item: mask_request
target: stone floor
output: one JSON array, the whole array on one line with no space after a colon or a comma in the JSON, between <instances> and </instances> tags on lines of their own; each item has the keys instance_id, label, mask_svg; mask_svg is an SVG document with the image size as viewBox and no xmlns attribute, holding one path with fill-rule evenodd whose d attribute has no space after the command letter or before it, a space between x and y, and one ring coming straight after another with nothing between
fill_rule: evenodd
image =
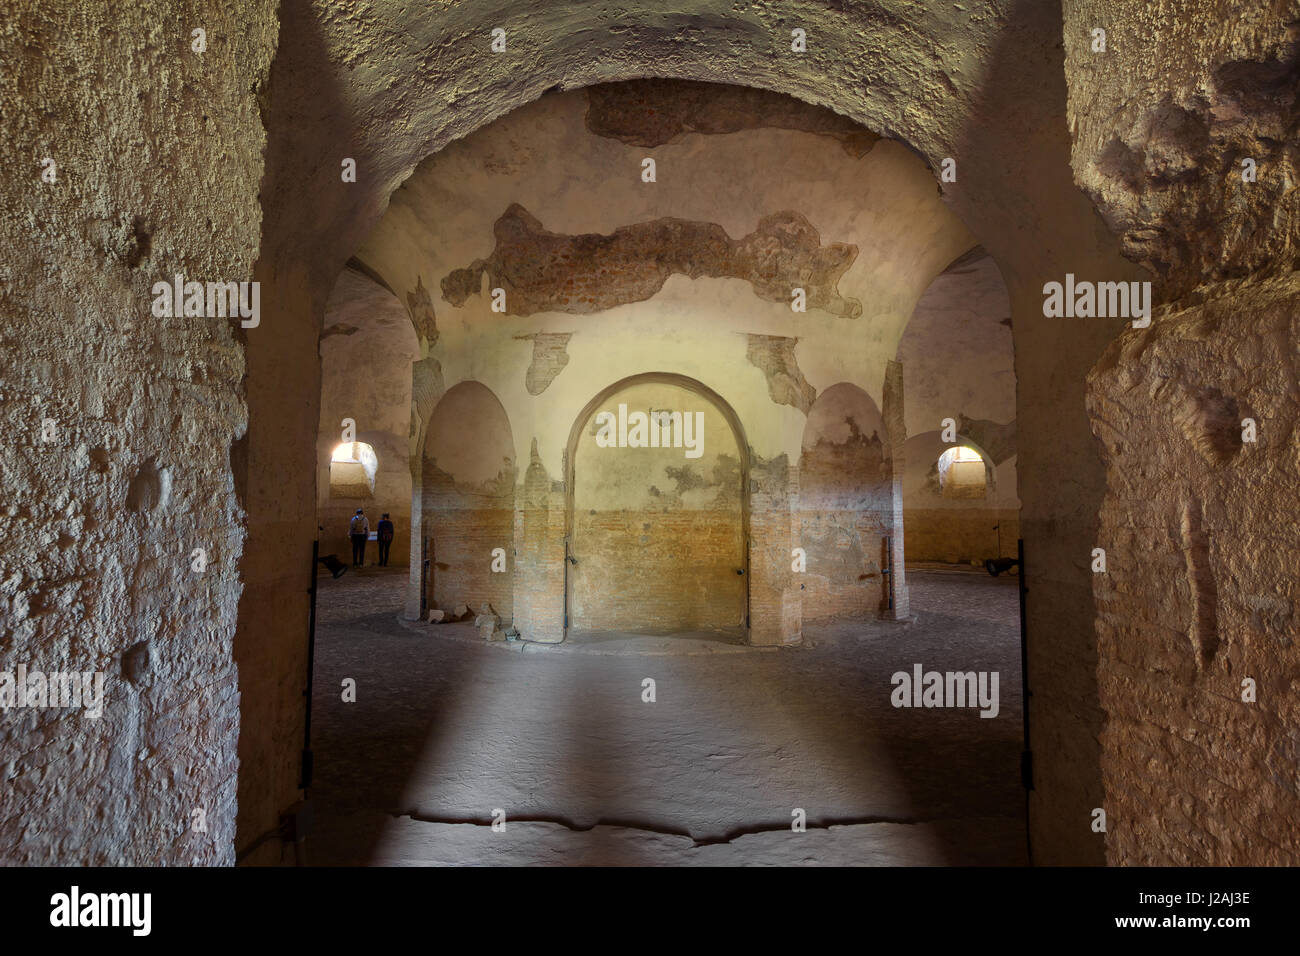
<instances>
[{"instance_id":1,"label":"stone floor","mask_svg":"<svg viewBox=\"0 0 1300 956\"><path fill-rule=\"evenodd\" d=\"M761 864L1017 864L1024 863L1023 794L1017 777L1022 719L1015 577L924 571L909 574L915 620L905 624L870 621L806 628L803 647L754 649L702 636L605 638L558 646L482 643L471 625L412 625L399 620L406 571L368 569L320 582L313 723L315 827L304 860L317 865L545 864L704 865ZM1000 714L985 720L973 709L894 709L890 674L918 663L927 669L1000 672ZM340 699L344 679L356 680L356 703ZM641 701L644 678L655 680L655 703ZM806 813L806 833L790 828L796 807ZM505 813L505 829L490 826L498 810Z\"/></svg>"}]
</instances>

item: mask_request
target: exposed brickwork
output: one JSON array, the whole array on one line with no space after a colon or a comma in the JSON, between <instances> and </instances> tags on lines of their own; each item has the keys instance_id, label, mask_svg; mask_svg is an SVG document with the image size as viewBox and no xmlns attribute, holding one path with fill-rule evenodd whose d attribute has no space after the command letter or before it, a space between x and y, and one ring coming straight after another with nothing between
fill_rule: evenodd
<instances>
[{"instance_id":1,"label":"exposed brickwork","mask_svg":"<svg viewBox=\"0 0 1300 956\"><path fill-rule=\"evenodd\" d=\"M627 511L588 513L579 508L574 518L578 563L573 569L571 627L646 632L735 628L743 626L745 581L736 571L744 569L740 508L723 510Z\"/></svg>"},{"instance_id":2,"label":"exposed brickwork","mask_svg":"<svg viewBox=\"0 0 1300 956\"><path fill-rule=\"evenodd\" d=\"M802 592L799 587L798 575L792 572L792 549L800 545L798 523L792 519L792 509L798 508L798 474L784 455L772 460L756 459L751 465L750 511L750 642L759 645L797 643L801 638Z\"/></svg>"},{"instance_id":3,"label":"exposed brickwork","mask_svg":"<svg viewBox=\"0 0 1300 956\"><path fill-rule=\"evenodd\" d=\"M1016 556L1019 533L1018 511L983 508L909 508L903 512L906 540L906 557L908 561L927 561L951 563L981 562L995 556Z\"/></svg>"},{"instance_id":4,"label":"exposed brickwork","mask_svg":"<svg viewBox=\"0 0 1300 956\"><path fill-rule=\"evenodd\" d=\"M497 481L477 488L458 487L430 461L425 463L422 510L425 531L430 538L431 566L428 579L429 607L451 612L457 605L464 604L479 612L488 604L506 622L513 617L514 534L515 518L513 471L502 472ZM493 571L493 550L499 548L505 551L505 571Z\"/></svg>"},{"instance_id":5,"label":"exposed brickwork","mask_svg":"<svg viewBox=\"0 0 1300 956\"><path fill-rule=\"evenodd\" d=\"M755 232L733 241L718 224L667 218L624 226L609 235L587 234L570 236L548 232L537 218L516 202L495 223L496 246L490 257L449 273L441 282L443 298L457 307L481 291L483 273L488 273L490 287L505 289L506 314L525 316L544 311L588 314L653 297L670 275L742 278L750 282L757 297L788 303L796 286L806 289L807 306L854 318L862 313L861 303L838 295L837 282L857 257L857 246L835 242L822 247L819 232L799 211L785 210L762 217Z\"/></svg>"}]
</instances>

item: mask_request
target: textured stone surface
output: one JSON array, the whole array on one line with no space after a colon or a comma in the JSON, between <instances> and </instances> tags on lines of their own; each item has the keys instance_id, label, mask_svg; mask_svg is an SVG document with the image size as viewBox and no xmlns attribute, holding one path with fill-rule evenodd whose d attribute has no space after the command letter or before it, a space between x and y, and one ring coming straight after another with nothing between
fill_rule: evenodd
<instances>
[{"instance_id":1,"label":"textured stone surface","mask_svg":"<svg viewBox=\"0 0 1300 956\"><path fill-rule=\"evenodd\" d=\"M612 137L630 145L654 147L676 142L688 134L722 134L757 128L785 128L814 133L838 140L845 152L855 157L862 157L881 137L826 108L813 108L793 97L758 88L702 83L687 80L651 79L628 82L603 84L587 88L589 106L586 116L587 128L596 135Z\"/></svg>"},{"instance_id":2,"label":"textured stone surface","mask_svg":"<svg viewBox=\"0 0 1300 956\"><path fill-rule=\"evenodd\" d=\"M1211 0L1154 4L1141 0L1064 0L1065 45L1074 173L1123 242L1125 254L1151 269L1172 299L1203 283L1293 264L1300 242L1300 16L1294 4ZM1106 52L1092 52L1092 29L1106 29ZM1243 182L1243 158L1256 163L1256 182Z\"/></svg>"},{"instance_id":3,"label":"textured stone surface","mask_svg":"<svg viewBox=\"0 0 1300 956\"><path fill-rule=\"evenodd\" d=\"M1104 355L1090 379L1089 405L1107 462L1108 489L1096 545L1107 549L1107 572L1096 575L1101 701L1108 715L1103 738L1107 858L1113 862L1165 865L1296 865L1300 860L1300 801L1294 756L1300 645L1296 641L1300 588L1294 571L1300 560L1293 520L1300 487L1298 365L1300 361L1300 279L1294 274L1272 281L1223 283L1203 303L1158 316L1149 330L1128 332ZM1244 417L1257 421L1257 441L1242 442ZM1257 701L1242 702L1245 678L1255 681Z\"/></svg>"},{"instance_id":4,"label":"textured stone surface","mask_svg":"<svg viewBox=\"0 0 1300 956\"><path fill-rule=\"evenodd\" d=\"M231 652L244 516L230 467L248 422L238 386L246 368L240 344L259 334L227 319L153 317L151 287L158 280L248 281L258 249L263 130L257 107L278 33L271 2L218 0L210 3L9 4L0 26L0 98L4 103L0 196L0 416L7 436L0 457L8 529L0 555L0 667L102 672L105 713L96 721L73 709L11 709L0 715L0 861L11 864L232 864L240 697ZM190 30L200 23L208 30L208 52L191 52ZM56 182L42 182L40 160L48 156L58 164ZM206 571L191 570L194 548L207 550ZM192 830L195 809L205 812L206 830ZM56 428L47 442L41 435L45 418Z\"/></svg>"},{"instance_id":5,"label":"textured stone surface","mask_svg":"<svg viewBox=\"0 0 1300 956\"><path fill-rule=\"evenodd\" d=\"M505 289L505 314L526 316L542 310L585 314L651 298L674 272L691 277L732 277L746 279L760 298L788 303L796 286L805 289L808 306L852 318L861 314L861 303L840 297L835 285L857 255L856 247L836 242L822 247L818 230L798 211L780 211L759 219L757 231L738 239L731 239L719 224L663 219L620 227L613 234L566 236L546 231L539 220L518 204L512 204L494 224L496 245L490 257L449 273L440 283L444 299L460 307L469 295L479 294L483 274L488 276L489 289Z\"/></svg>"}]
</instances>

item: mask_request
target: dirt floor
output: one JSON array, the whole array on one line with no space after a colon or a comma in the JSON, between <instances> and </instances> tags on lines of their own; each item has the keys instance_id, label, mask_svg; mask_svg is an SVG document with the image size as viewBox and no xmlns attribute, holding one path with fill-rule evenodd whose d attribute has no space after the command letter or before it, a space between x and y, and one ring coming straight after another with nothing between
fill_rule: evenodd
<instances>
[{"instance_id":1,"label":"dirt floor","mask_svg":"<svg viewBox=\"0 0 1300 956\"><path fill-rule=\"evenodd\" d=\"M423 625L400 621L406 569L367 569L320 580L313 721L315 827L303 856L312 865L435 865L1019 864L1025 862L1024 795L1018 780L1022 713L1016 578L967 572L909 571L914 621L902 624L871 620L805 628L803 647L759 650L707 635L649 637L607 635L557 646L481 642L472 625ZM894 708L891 675L917 664L931 671L998 671L1001 711L991 720L972 708ZM356 680L356 703L342 702L344 679ZM642 701L645 678L654 679L655 702ZM806 815L806 832L793 830L796 809Z\"/></svg>"}]
</instances>

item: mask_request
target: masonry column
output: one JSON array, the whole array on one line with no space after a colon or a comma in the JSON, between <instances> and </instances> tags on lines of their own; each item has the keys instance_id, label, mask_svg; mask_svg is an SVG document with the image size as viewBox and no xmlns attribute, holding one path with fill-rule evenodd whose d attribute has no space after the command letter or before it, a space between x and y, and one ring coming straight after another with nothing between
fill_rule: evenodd
<instances>
[{"instance_id":1,"label":"masonry column","mask_svg":"<svg viewBox=\"0 0 1300 956\"><path fill-rule=\"evenodd\" d=\"M544 467L534 438L522 489L517 494L514 527L515 570L514 581L514 624L524 640L559 644L564 638L565 584L565 553L564 548L566 505L565 490L562 482L552 480Z\"/></svg>"},{"instance_id":2,"label":"masonry column","mask_svg":"<svg viewBox=\"0 0 1300 956\"><path fill-rule=\"evenodd\" d=\"M797 470L790 466L786 455L767 461L755 458L750 471L749 571L750 575L750 643L756 645L797 644L801 639L802 604L800 591L791 568L792 549L797 543L797 523L793 520L798 498Z\"/></svg>"}]
</instances>

